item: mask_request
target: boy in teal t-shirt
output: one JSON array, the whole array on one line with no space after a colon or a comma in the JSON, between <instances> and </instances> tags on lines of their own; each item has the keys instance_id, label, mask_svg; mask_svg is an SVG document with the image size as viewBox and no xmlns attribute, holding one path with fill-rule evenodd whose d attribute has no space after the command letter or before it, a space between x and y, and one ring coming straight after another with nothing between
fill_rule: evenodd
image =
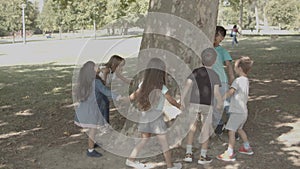
<instances>
[{"instance_id":1,"label":"boy in teal t-shirt","mask_svg":"<svg viewBox=\"0 0 300 169\"><path fill-rule=\"evenodd\" d=\"M220 92L223 96L228 89L228 86L231 85L234 79L234 74L231 62L232 58L226 49L221 46L220 45L220 44L224 39L226 35L226 30L225 28L221 26L217 26L216 29L215 39L214 44L215 49L217 52L217 58L215 63L212 67L213 69L219 76L221 83ZM213 121L214 126L217 126L215 132L217 135L221 135L223 131L223 127L224 123L221 119L221 114L215 111L218 111L216 110L215 109L214 118L214 123ZM225 99L224 103L224 107L226 114L229 108L229 101ZM228 75L228 78L225 71L224 66L226 67Z\"/></svg>"}]
</instances>

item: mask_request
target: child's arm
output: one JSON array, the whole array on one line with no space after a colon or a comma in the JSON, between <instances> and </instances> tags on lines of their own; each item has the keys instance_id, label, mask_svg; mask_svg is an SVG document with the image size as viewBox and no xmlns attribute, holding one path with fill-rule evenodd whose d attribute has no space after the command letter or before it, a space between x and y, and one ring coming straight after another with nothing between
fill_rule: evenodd
<instances>
[{"instance_id":1,"label":"child's arm","mask_svg":"<svg viewBox=\"0 0 300 169\"><path fill-rule=\"evenodd\" d=\"M181 105L178 103L177 102L168 92L165 94L165 97L171 105L172 105L178 108L179 109L181 109Z\"/></svg>"},{"instance_id":2,"label":"child's arm","mask_svg":"<svg viewBox=\"0 0 300 169\"><path fill-rule=\"evenodd\" d=\"M95 83L96 91L100 92L106 96L113 99L118 99L116 98L121 97L111 92L111 90L103 84L101 80L95 80Z\"/></svg>"},{"instance_id":3,"label":"child's arm","mask_svg":"<svg viewBox=\"0 0 300 169\"><path fill-rule=\"evenodd\" d=\"M235 89L231 87L225 94L223 97L224 100L234 95L234 94L236 90L237 89Z\"/></svg>"},{"instance_id":4,"label":"child's arm","mask_svg":"<svg viewBox=\"0 0 300 169\"><path fill-rule=\"evenodd\" d=\"M232 66L231 61L227 60L225 62L226 67L228 71L229 83L229 85L231 85L234 79L234 72Z\"/></svg>"},{"instance_id":5,"label":"child's arm","mask_svg":"<svg viewBox=\"0 0 300 169\"><path fill-rule=\"evenodd\" d=\"M221 94L220 95L219 85L215 85L214 88L214 97L216 98L217 102L217 107L216 107L218 110L222 110L223 106L223 100ZM221 112L223 111L219 111Z\"/></svg>"},{"instance_id":6,"label":"child's arm","mask_svg":"<svg viewBox=\"0 0 300 169\"><path fill-rule=\"evenodd\" d=\"M131 83L131 79L129 79L125 77L118 71L115 72L117 77L126 83L129 84Z\"/></svg>"},{"instance_id":7,"label":"child's arm","mask_svg":"<svg viewBox=\"0 0 300 169\"><path fill-rule=\"evenodd\" d=\"M137 96L140 91L140 88L138 89L129 96L130 101L131 101L135 100Z\"/></svg>"}]
</instances>

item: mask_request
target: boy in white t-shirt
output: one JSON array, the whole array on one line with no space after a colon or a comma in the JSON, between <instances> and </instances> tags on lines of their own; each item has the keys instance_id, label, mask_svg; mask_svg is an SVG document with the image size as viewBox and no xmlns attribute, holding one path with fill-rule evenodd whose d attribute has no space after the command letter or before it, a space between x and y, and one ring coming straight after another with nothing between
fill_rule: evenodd
<instances>
[{"instance_id":1,"label":"boy in white t-shirt","mask_svg":"<svg viewBox=\"0 0 300 169\"><path fill-rule=\"evenodd\" d=\"M224 99L231 97L230 108L229 107L230 116L225 128L228 129L229 140L228 149L222 154L217 156L218 159L225 161L235 161L234 147L235 141L235 133L237 132L241 137L243 141L243 146L239 149L239 153L251 155L253 154L252 148L250 147L248 139L243 127L247 119L248 113L247 105L249 89L249 81L247 75L251 68L252 68L253 62L249 57L242 57L235 62L234 70L239 77L234 80L229 90L225 94L223 98Z\"/></svg>"}]
</instances>

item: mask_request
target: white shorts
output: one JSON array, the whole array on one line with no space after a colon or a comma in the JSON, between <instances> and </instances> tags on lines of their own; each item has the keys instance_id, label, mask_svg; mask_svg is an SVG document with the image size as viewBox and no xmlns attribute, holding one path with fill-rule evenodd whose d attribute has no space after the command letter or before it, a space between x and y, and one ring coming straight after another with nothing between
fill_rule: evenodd
<instances>
[{"instance_id":1,"label":"white shorts","mask_svg":"<svg viewBox=\"0 0 300 169\"><path fill-rule=\"evenodd\" d=\"M238 129L242 129L247 119L248 114L240 113L230 113L230 116L225 128L229 130L234 131L236 132Z\"/></svg>"}]
</instances>

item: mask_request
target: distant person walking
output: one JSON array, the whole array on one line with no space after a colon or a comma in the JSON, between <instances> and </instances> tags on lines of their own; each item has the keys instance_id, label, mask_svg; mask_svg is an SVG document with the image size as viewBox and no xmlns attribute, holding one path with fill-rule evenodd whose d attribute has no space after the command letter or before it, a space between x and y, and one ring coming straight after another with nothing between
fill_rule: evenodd
<instances>
[{"instance_id":1,"label":"distant person walking","mask_svg":"<svg viewBox=\"0 0 300 169\"><path fill-rule=\"evenodd\" d=\"M234 25L232 31L231 30L232 43L232 47L234 47L235 43L237 47L238 45L237 35L238 33L241 34L238 30L237 25Z\"/></svg>"}]
</instances>

